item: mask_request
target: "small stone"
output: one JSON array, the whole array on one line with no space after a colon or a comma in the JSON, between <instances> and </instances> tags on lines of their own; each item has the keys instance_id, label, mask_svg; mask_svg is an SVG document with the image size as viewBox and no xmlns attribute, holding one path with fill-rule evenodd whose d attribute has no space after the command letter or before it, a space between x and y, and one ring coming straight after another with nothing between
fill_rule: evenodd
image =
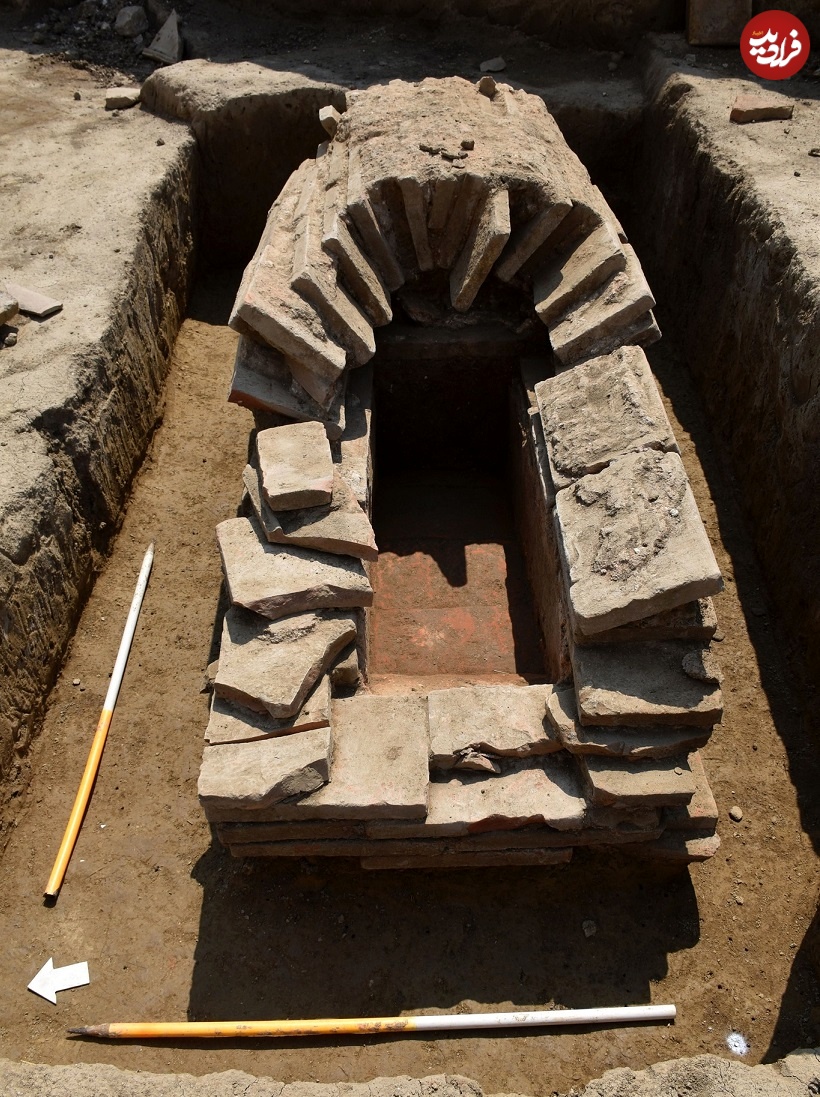
<instances>
[{"instance_id":1,"label":"small stone","mask_svg":"<svg viewBox=\"0 0 820 1097\"><path fill-rule=\"evenodd\" d=\"M461 140L461 147L463 150L472 151L475 146L475 142L473 138L466 138Z\"/></svg>"},{"instance_id":2,"label":"small stone","mask_svg":"<svg viewBox=\"0 0 820 1097\"><path fill-rule=\"evenodd\" d=\"M125 38L134 38L148 28L148 19L144 8L138 5L127 5L121 9L116 18L114 28L116 34Z\"/></svg>"},{"instance_id":3,"label":"small stone","mask_svg":"<svg viewBox=\"0 0 820 1097\"><path fill-rule=\"evenodd\" d=\"M812 157L820 157L820 148L813 148L808 151L808 155Z\"/></svg>"},{"instance_id":4,"label":"small stone","mask_svg":"<svg viewBox=\"0 0 820 1097\"><path fill-rule=\"evenodd\" d=\"M81 682L80 678L76 678L72 680L72 685L76 687L80 686Z\"/></svg>"},{"instance_id":5,"label":"small stone","mask_svg":"<svg viewBox=\"0 0 820 1097\"><path fill-rule=\"evenodd\" d=\"M728 815L729 814L730 819L735 822L740 822L743 818L743 812L740 806L735 805L730 808Z\"/></svg>"},{"instance_id":6,"label":"small stone","mask_svg":"<svg viewBox=\"0 0 820 1097\"><path fill-rule=\"evenodd\" d=\"M73 94L73 97L75 101L80 101L82 97L80 92L76 90Z\"/></svg>"},{"instance_id":7,"label":"small stone","mask_svg":"<svg viewBox=\"0 0 820 1097\"><path fill-rule=\"evenodd\" d=\"M9 332L4 339L4 346L8 348L12 347L16 345L18 340L17 332Z\"/></svg>"},{"instance_id":8,"label":"small stone","mask_svg":"<svg viewBox=\"0 0 820 1097\"><path fill-rule=\"evenodd\" d=\"M162 146L166 145L164 139L160 137L161 138L157 138L156 143L157 146Z\"/></svg>"},{"instance_id":9,"label":"small stone","mask_svg":"<svg viewBox=\"0 0 820 1097\"><path fill-rule=\"evenodd\" d=\"M486 73L490 73L503 71L506 67L506 62L503 57L499 56L483 61L479 67L481 72Z\"/></svg>"},{"instance_id":10,"label":"small stone","mask_svg":"<svg viewBox=\"0 0 820 1097\"><path fill-rule=\"evenodd\" d=\"M478 752L468 751L458 759L453 768L468 771L488 772L496 775L501 773L501 768L499 764L487 756Z\"/></svg>"},{"instance_id":11,"label":"small stone","mask_svg":"<svg viewBox=\"0 0 820 1097\"><path fill-rule=\"evenodd\" d=\"M183 40L180 31L178 17L176 11L172 11L154 38L146 48L142 50L142 55L161 64L174 64L182 59L183 49Z\"/></svg>"},{"instance_id":12,"label":"small stone","mask_svg":"<svg viewBox=\"0 0 820 1097\"><path fill-rule=\"evenodd\" d=\"M141 94L141 89L137 87L130 87L118 86L106 90L105 97L105 110L118 110L127 109L134 106L139 102Z\"/></svg>"},{"instance_id":13,"label":"small stone","mask_svg":"<svg viewBox=\"0 0 820 1097\"><path fill-rule=\"evenodd\" d=\"M341 115L331 104L321 107L318 113L319 121L325 131L331 139L335 137Z\"/></svg>"},{"instance_id":14,"label":"small stone","mask_svg":"<svg viewBox=\"0 0 820 1097\"><path fill-rule=\"evenodd\" d=\"M744 901L742 897L740 896L735 896L735 902L738 906L742 906L744 905Z\"/></svg>"},{"instance_id":15,"label":"small stone","mask_svg":"<svg viewBox=\"0 0 820 1097\"><path fill-rule=\"evenodd\" d=\"M597 930L597 926L594 920L590 919L582 921L582 929L585 937L590 938L596 934Z\"/></svg>"},{"instance_id":16,"label":"small stone","mask_svg":"<svg viewBox=\"0 0 820 1097\"><path fill-rule=\"evenodd\" d=\"M482 77L478 84L478 89L481 94L491 99L495 96L497 88L495 80L491 76L487 75Z\"/></svg>"},{"instance_id":17,"label":"small stone","mask_svg":"<svg viewBox=\"0 0 820 1097\"><path fill-rule=\"evenodd\" d=\"M685 55L685 60L687 64L695 64L697 61L697 54L690 53Z\"/></svg>"}]
</instances>

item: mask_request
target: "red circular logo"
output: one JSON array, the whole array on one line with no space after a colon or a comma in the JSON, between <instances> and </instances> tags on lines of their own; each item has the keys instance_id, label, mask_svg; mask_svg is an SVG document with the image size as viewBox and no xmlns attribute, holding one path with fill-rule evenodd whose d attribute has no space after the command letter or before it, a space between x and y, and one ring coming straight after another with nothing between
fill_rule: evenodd
<instances>
[{"instance_id":1,"label":"red circular logo","mask_svg":"<svg viewBox=\"0 0 820 1097\"><path fill-rule=\"evenodd\" d=\"M805 25L791 13L772 8L757 15L747 23L742 33L740 47L744 63L754 75L769 80L782 80L795 75L807 62L810 49L810 41Z\"/></svg>"}]
</instances>

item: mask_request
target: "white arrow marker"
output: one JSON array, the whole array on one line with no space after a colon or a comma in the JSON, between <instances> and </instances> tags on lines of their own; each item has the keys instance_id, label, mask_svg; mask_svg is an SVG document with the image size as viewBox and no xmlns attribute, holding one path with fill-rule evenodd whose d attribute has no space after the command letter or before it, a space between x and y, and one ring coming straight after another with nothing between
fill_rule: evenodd
<instances>
[{"instance_id":1,"label":"white arrow marker","mask_svg":"<svg viewBox=\"0 0 820 1097\"><path fill-rule=\"evenodd\" d=\"M28 989L55 1004L57 1003L56 992L90 984L90 979L87 961L54 969L53 958L49 958L34 978L28 985Z\"/></svg>"}]
</instances>

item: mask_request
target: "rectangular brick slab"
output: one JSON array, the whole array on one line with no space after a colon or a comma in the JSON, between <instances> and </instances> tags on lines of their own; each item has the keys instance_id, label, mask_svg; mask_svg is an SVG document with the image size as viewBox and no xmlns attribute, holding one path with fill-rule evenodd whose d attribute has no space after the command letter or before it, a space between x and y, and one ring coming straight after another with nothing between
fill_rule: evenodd
<instances>
[{"instance_id":1,"label":"rectangular brick slab","mask_svg":"<svg viewBox=\"0 0 820 1097\"><path fill-rule=\"evenodd\" d=\"M697 789L688 764L686 753L677 756L664 759L626 760L590 755L579 756L579 760L593 803L627 808L639 806L665 806L689 803Z\"/></svg>"},{"instance_id":2,"label":"rectangular brick slab","mask_svg":"<svg viewBox=\"0 0 820 1097\"><path fill-rule=\"evenodd\" d=\"M462 773L449 779L441 778L430 783L428 815L423 825L383 831L385 836L428 837L454 837L488 831L545 825L560 831L577 830L582 824L587 806L583 794L579 771L569 755L563 752L544 758L511 762L505 774L491 776Z\"/></svg>"},{"instance_id":3,"label":"rectangular brick slab","mask_svg":"<svg viewBox=\"0 0 820 1097\"><path fill-rule=\"evenodd\" d=\"M322 424L317 422L305 422L285 425L258 431L256 445L263 496L274 512L281 510L294 510L326 504L331 501L333 482L333 464L329 441Z\"/></svg>"},{"instance_id":4,"label":"rectangular brick slab","mask_svg":"<svg viewBox=\"0 0 820 1097\"><path fill-rule=\"evenodd\" d=\"M210 715L205 734L205 742L212 744L242 742L305 731L330 726L330 676L324 675L305 699L300 709L294 716L283 719L274 719L267 714L255 711L215 695L212 700Z\"/></svg>"},{"instance_id":5,"label":"rectangular brick slab","mask_svg":"<svg viewBox=\"0 0 820 1097\"><path fill-rule=\"evenodd\" d=\"M429 743L426 699L418 696L372 696L362 694L351 698L334 700L330 711L333 739L333 763L328 786L298 804L299 817L304 818L350 820L424 818L427 812Z\"/></svg>"},{"instance_id":6,"label":"rectangular brick slab","mask_svg":"<svg viewBox=\"0 0 820 1097\"><path fill-rule=\"evenodd\" d=\"M557 376L545 379L535 386L553 482L558 490L591 473L597 472L618 458L641 449L678 452L678 448L645 354L639 347L622 347L610 354L591 359Z\"/></svg>"},{"instance_id":7,"label":"rectangular brick slab","mask_svg":"<svg viewBox=\"0 0 820 1097\"><path fill-rule=\"evenodd\" d=\"M720 685L687 676L682 664L687 655L701 650L698 646L681 642L667 641L573 648L571 654L580 722L585 725L674 726L693 725L709 727L720 721L723 713Z\"/></svg>"},{"instance_id":8,"label":"rectangular brick slab","mask_svg":"<svg viewBox=\"0 0 820 1097\"><path fill-rule=\"evenodd\" d=\"M357 635L356 619L352 613L328 611L288 616L273 621L235 606L229 609L224 617L218 670L214 682L214 692L219 696L268 713L275 719L285 719L294 716L300 709L309 691L323 673L329 670L335 659Z\"/></svg>"},{"instance_id":9,"label":"rectangular brick slab","mask_svg":"<svg viewBox=\"0 0 820 1097\"><path fill-rule=\"evenodd\" d=\"M476 686L435 691L428 693L428 705L430 736L430 760L432 768L451 769L466 751L499 756L524 757L549 754L562 749L560 740L546 717L546 706L551 687L546 685L527 686Z\"/></svg>"},{"instance_id":10,"label":"rectangular brick slab","mask_svg":"<svg viewBox=\"0 0 820 1097\"><path fill-rule=\"evenodd\" d=\"M331 733L329 728L321 728L296 734L250 741L205 746L198 784L199 798L207 817L209 808L231 809L236 808L262 810L280 802L319 789L329 778L331 753Z\"/></svg>"},{"instance_id":11,"label":"rectangular brick slab","mask_svg":"<svg viewBox=\"0 0 820 1097\"><path fill-rule=\"evenodd\" d=\"M583 477L555 496L559 544L564 560L573 627L589 636L718 592L722 587L722 579L679 455L646 450L614 460L603 471Z\"/></svg>"},{"instance_id":12,"label":"rectangular brick slab","mask_svg":"<svg viewBox=\"0 0 820 1097\"><path fill-rule=\"evenodd\" d=\"M548 700L547 713L563 746L573 754L596 754L631 759L670 757L706 745L712 729L700 727L672 727L584 726L578 719L575 691L572 686L554 688Z\"/></svg>"},{"instance_id":13,"label":"rectangular brick slab","mask_svg":"<svg viewBox=\"0 0 820 1097\"><path fill-rule=\"evenodd\" d=\"M344 374L335 386L328 406L324 407L296 382L290 367L291 362L277 350L259 343L247 336L239 336L233 374L228 401L250 409L269 411L297 421L317 420L324 423L328 438L332 440L340 438L345 426L344 396L345 392Z\"/></svg>"},{"instance_id":14,"label":"rectangular brick slab","mask_svg":"<svg viewBox=\"0 0 820 1097\"><path fill-rule=\"evenodd\" d=\"M263 532L254 519L236 518L219 523L216 533L231 601L272 619L295 613L324 608L355 608L372 604L372 589L359 559L268 543Z\"/></svg>"}]
</instances>

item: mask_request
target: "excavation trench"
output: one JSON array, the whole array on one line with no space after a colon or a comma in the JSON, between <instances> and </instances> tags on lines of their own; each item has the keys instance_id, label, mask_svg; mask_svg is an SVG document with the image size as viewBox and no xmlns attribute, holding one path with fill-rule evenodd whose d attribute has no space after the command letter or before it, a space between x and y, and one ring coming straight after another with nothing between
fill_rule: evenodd
<instances>
[{"instance_id":1,"label":"excavation trench","mask_svg":"<svg viewBox=\"0 0 820 1097\"><path fill-rule=\"evenodd\" d=\"M171 363L163 421L137 479L113 552L88 601L32 757L34 778L4 860L0 929L19 944L2 959L3 983L23 986L21 971L36 951L80 950L102 974L70 1008L70 1022L125 1019L122 1015L180 1018L374 1014L499 1003L623 1004L659 995L686 1007L673 1034L637 1029L619 1034L617 1061L638 1065L681 1052L719 1051L723 1033L744 1020L756 1056L805 1043L806 983L790 964L813 911L805 883L814 861L799 832L809 764L794 789L786 766L800 739L776 638L752 618L750 635L741 593L765 589L741 512L676 344L649 352L719 564L732 581L717 606L733 683L723 727L710 747L717 801L724 806L755 784L757 813L733 834L725 858L675 880L649 884L616 856L580 857L553 879L533 868L499 876L475 869L449 881L418 873L374 878L345 863L240 866L211 840L194 794L208 701L199 692L226 604L212 527L237 512L241 471L254 425L251 413L225 403L237 339L226 323L240 275L206 251ZM374 361L374 524L381 551L373 582L398 595L372 613L369 668L374 690L399 691L422 679L554 681L562 671L547 619L556 590L526 567L535 546L519 502L530 474L520 466L520 348L492 345L439 357L395 351L396 329L387 328ZM571 1087L580 1055L590 1077L615 1064L609 1033L521 1039L514 1073L489 1040L469 1037L449 1045L408 1041L352 1047L84 1049L82 1057L148 1069L205 1072L237 1066L282 1078L336 1079L458 1071L480 1079L486 1090L518 1089L538 1094ZM144 543L157 537L156 567L97 789L60 903L62 924L30 904L51 864L53 822L66 815L107 674ZM43 1032L39 1010L18 997L2 1010L7 1055L61 1062L70 1055L58 1024ZM776 893L791 915L772 923L770 905ZM260 231L259 210L240 236L247 241ZM733 925L727 944L727 906L745 895L745 907L731 906ZM407 411L422 404L432 381L437 393L420 414ZM598 935L587 941L579 926L591 917ZM234 169L250 180L253 164L239 158Z\"/></svg>"}]
</instances>

